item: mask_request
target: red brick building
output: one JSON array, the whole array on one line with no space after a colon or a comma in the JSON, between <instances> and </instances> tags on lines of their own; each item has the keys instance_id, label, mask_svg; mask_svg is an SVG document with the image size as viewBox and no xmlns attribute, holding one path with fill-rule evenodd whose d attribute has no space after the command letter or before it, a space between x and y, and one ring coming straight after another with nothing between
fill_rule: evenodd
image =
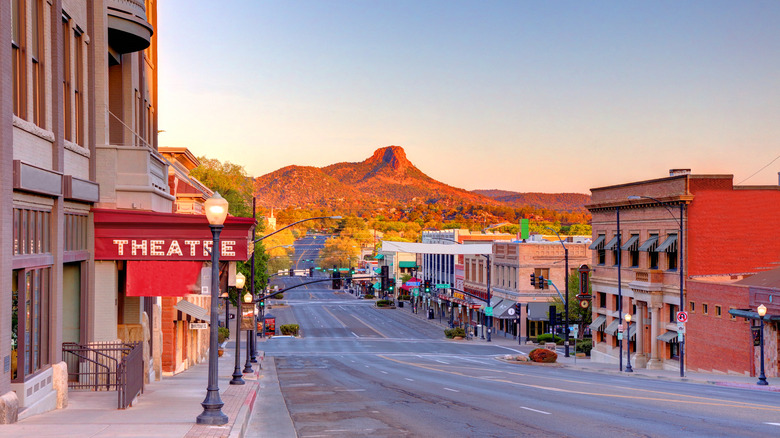
<instances>
[{"instance_id":1,"label":"red brick building","mask_svg":"<svg viewBox=\"0 0 780 438\"><path fill-rule=\"evenodd\" d=\"M730 308L748 308L752 304L738 291L727 291L704 281L688 287L688 280L722 277L738 279L780 265L780 236L774 228L780 209L780 186L734 186L732 175L693 175L687 170L672 171L670 177L592 189L592 202L588 207L593 216L593 267L592 279L594 298L592 328L594 332L593 361L618 362L618 354L630 348L633 366L663 369L679 369L680 346L677 341L676 313L680 310L680 263L683 269L684 310L690 310L689 302L707 302L708 312L720 309L720 320L702 321L701 306L691 312L688 359L699 369L708 369L706 362L720 351L720 330L733 330L733 342L743 342L738 327L727 315ZM619 341L618 328L626 313L632 314L632 324L624 324L626 339ZM733 361L743 361L739 369L745 368L741 353L732 353ZM737 350L753 354L746 344L741 348L735 345ZM713 365L709 369L722 370L722 365ZM767 317L779 313L774 308ZM678 236L682 224L683 235ZM683 247L678 248L682 236Z\"/></svg>"}]
</instances>

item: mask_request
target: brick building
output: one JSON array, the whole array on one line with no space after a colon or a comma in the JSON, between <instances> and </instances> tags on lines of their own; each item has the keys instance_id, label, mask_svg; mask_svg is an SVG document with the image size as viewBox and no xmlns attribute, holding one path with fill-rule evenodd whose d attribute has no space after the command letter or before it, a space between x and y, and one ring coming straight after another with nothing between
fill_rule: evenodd
<instances>
[{"instance_id":1,"label":"brick building","mask_svg":"<svg viewBox=\"0 0 780 438\"><path fill-rule=\"evenodd\" d=\"M676 312L690 309L689 302L707 302L713 312L720 308L721 318L714 325L726 329L734 323L724 316L731 306L737 308L746 304L742 296L703 283L688 287L686 281L721 276L737 278L776 267L780 261L780 236L773 230L776 217L780 214L780 186L734 186L732 175L695 175L686 170L672 170L670 177L592 189L592 202L588 207L593 217L593 271L592 275L594 347L591 360L618 363L618 353L630 349L634 366L661 369L679 369L680 346L676 330ZM709 351L701 346L717 339L715 331L708 340L693 338L702 334L695 329L699 321L701 306L691 313L689 323L693 331L688 335L697 368L707 368L700 363ZM626 339L619 341L618 326L627 312L632 315L632 324L625 324ZM683 285L684 295L681 310L680 273L680 250L682 250ZM681 236L684 247L678 248ZM684 233L679 237L681 225Z\"/></svg>"}]
</instances>

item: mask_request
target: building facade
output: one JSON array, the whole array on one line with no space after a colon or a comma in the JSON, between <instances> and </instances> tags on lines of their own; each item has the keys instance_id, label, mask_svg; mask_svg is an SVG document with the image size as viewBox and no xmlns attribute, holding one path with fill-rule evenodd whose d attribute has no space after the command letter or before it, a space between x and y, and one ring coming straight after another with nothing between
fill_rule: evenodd
<instances>
[{"instance_id":1,"label":"building facade","mask_svg":"<svg viewBox=\"0 0 780 438\"><path fill-rule=\"evenodd\" d=\"M588 208L593 216L592 271L594 348L591 353L593 361L618 363L621 359L617 355L629 349L634 366L658 369L680 369L681 344L677 340L677 311L690 310L688 301L700 301L684 288L687 280L707 277L748 275L776 266L780 261L776 248L780 245L780 235L772 231L772 225L780 210L780 186L734 186L732 175L695 175L684 169L671 171L669 177L592 189L592 200ZM619 327L627 313L632 314L632 323L624 326L625 337L619 340ZM690 318L698 318L697 314L691 313Z\"/></svg>"}]
</instances>

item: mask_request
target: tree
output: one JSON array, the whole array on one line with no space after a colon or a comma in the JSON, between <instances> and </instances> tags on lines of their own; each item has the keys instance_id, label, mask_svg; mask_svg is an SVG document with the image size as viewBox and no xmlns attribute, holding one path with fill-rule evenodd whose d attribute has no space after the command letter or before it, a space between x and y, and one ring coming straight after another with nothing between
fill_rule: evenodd
<instances>
[{"instance_id":1,"label":"tree","mask_svg":"<svg viewBox=\"0 0 780 438\"><path fill-rule=\"evenodd\" d=\"M201 164L190 172L190 176L195 178L227 200L229 204L229 213L234 216L245 217L252 217L253 181L246 173L243 167L229 162L223 163L216 159L211 159L204 157L197 157Z\"/></svg>"},{"instance_id":2,"label":"tree","mask_svg":"<svg viewBox=\"0 0 780 438\"><path fill-rule=\"evenodd\" d=\"M327 240L320 252L320 267L327 269L335 266L341 268L348 268L353 266L360 258L360 248L356 240L346 236L337 236Z\"/></svg>"},{"instance_id":3,"label":"tree","mask_svg":"<svg viewBox=\"0 0 780 438\"><path fill-rule=\"evenodd\" d=\"M581 308L579 300L575 296L579 294L579 275L569 275L569 291L568 295L569 305L569 321L578 323L578 339L582 339L584 333L584 329L586 325L591 323L592 313L591 305L585 308ZM556 295L552 301L556 307L556 311L560 313L564 312L565 307L559 296ZM591 285L589 282L588 287L588 292L591 293Z\"/></svg>"}]
</instances>

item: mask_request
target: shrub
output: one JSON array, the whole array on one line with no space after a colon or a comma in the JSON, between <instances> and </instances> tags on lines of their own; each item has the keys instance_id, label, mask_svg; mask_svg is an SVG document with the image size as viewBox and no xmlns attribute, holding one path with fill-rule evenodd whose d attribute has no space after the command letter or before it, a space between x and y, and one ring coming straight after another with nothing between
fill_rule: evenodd
<instances>
[{"instance_id":1,"label":"shrub","mask_svg":"<svg viewBox=\"0 0 780 438\"><path fill-rule=\"evenodd\" d=\"M218 343L221 344L228 338L230 334L230 330L226 327L218 327Z\"/></svg>"},{"instance_id":2,"label":"shrub","mask_svg":"<svg viewBox=\"0 0 780 438\"><path fill-rule=\"evenodd\" d=\"M589 356L593 346L592 341L592 339L584 339L582 340L578 340L576 346L577 352L582 352Z\"/></svg>"},{"instance_id":3,"label":"shrub","mask_svg":"<svg viewBox=\"0 0 780 438\"><path fill-rule=\"evenodd\" d=\"M299 330L299 325L297 324L288 324L284 325L280 325L280 331L282 335L287 335L298 336Z\"/></svg>"},{"instance_id":4,"label":"shrub","mask_svg":"<svg viewBox=\"0 0 780 438\"><path fill-rule=\"evenodd\" d=\"M275 299L284 299L284 293L280 293L278 294L274 295L270 298Z\"/></svg>"},{"instance_id":5,"label":"shrub","mask_svg":"<svg viewBox=\"0 0 780 438\"><path fill-rule=\"evenodd\" d=\"M537 337L537 343L541 343L548 342L555 342L556 344L560 345L563 343L563 339L557 335L554 337L554 341L553 340L553 334L547 333L543 334L542 334Z\"/></svg>"},{"instance_id":6,"label":"shrub","mask_svg":"<svg viewBox=\"0 0 780 438\"><path fill-rule=\"evenodd\" d=\"M532 361L536 362L545 363L555 363L557 360L557 353L553 351L542 348L538 348L533 350L529 353L529 357Z\"/></svg>"},{"instance_id":7,"label":"shrub","mask_svg":"<svg viewBox=\"0 0 780 438\"><path fill-rule=\"evenodd\" d=\"M456 327L456 328L449 329L445 329L444 332L446 337L451 339L455 337L465 337L466 335L465 331L464 329L460 327Z\"/></svg>"},{"instance_id":8,"label":"shrub","mask_svg":"<svg viewBox=\"0 0 780 438\"><path fill-rule=\"evenodd\" d=\"M410 295L406 294L402 295L400 295L398 296L398 300L403 301L409 301L410 299Z\"/></svg>"},{"instance_id":9,"label":"shrub","mask_svg":"<svg viewBox=\"0 0 780 438\"><path fill-rule=\"evenodd\" d=\"M384 299L380 300L377 300L376 302L376 306L379 307L386 307L392 305L393 303L392 301Z\"/></svg>"},{"instance_id":10,"label":"shrub","mask_svg":"<svg viewBox=\"0 0 780 438\"><path fill-rule=\"evenodd\" d=\"M368 299L372 299L376 297L372 294L367 294L363 296L365 297L363 298Z\"/></svg>"}]
</instances>

